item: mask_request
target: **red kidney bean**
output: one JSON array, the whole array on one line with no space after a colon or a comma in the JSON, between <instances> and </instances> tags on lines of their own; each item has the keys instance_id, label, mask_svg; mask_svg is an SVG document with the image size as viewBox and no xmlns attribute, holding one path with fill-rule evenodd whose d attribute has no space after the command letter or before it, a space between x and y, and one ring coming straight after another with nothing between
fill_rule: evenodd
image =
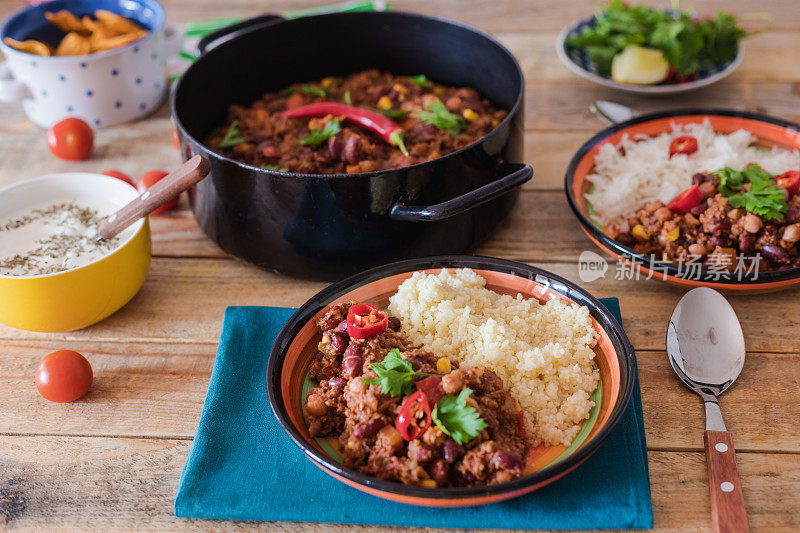
<instances>
[{"instance_id":1,"label":"red kidney bean","mask_svg":"<svg viewBox=\"0 0 800 533\"><path fill-rule=\"evenodd\" d=\"M341 333L337 331L330 332L331 346L336 355L343 353L348 345L348 340L346 336Z\"/></svg>"},{"instance_id":2,"label":"red kidney bean","mask_svg":"<svg viewBox=\"0 0 800 533\"><path fill-rule=\"evenodd\" d=\"M363 361L361 357L357 356L344 356L342 364L342 371L347 377L352 378L362 375Z\"/></svg>"},{"instance_id":3,"label":"red kidney bean","mask_svg":"<svg viewBox=\"0 0 800 533\"><path fill-rule=\"evenodd\" d=\"M353 357L357 357L359 358L363 357L363 347L362 343L357 342L353 341L347 347L344 353L344 358Z\"/></svg>"},{"instance_id":4,"label":"red kidney bean","mask_svg":"<svg viewBox=\"0 0 800 533\"><path fill-rule=\"evenodd\" d=\"M342 320L335 329L340 332L345 333L347 333L347 322L346 320Z\"/></svg>"},{"instance_id":5,"label":"red kidney bean","mask_svg":"<svg viewBox=\"0 0 800 533\"><path fill-rule=\"evenodd\" d=\"M763 245L761 252L764 256L773 261L777 263L788 263L790 259L789 253L780 246L772 245Z\"/></svg>"},{"instance_id":6,"label":"red kidney bean","mask_svg":"<svg viewBox=\"0 0 800 533\"><path fill-rule=\"evenodd\" d=\"M716 246L725 247L729 247L731 241L727 237L723 237L718 235L714 235L708 241L711 245Z\"/></svg>"},{"instance_id":7,"label":"red kidney bean","mask_svg":"<svg viewBox=\"0 0 800 533\"><path fill-rule=\"evenodd\" d=\"M739 239L739 251L745 254L749 254L753 252L755 243L755 238L753 234L745 231L741 235Z\"/></svg>"},{"instance_id":8,"label":"red kidney bean","mask_svg":"<svg viewBox=\"0 0 800 533\"><path fill-rule=\"evenodd\" d=\"M382 428L387 424L383 419L376 419L374 420L361 422L356 425L353 430L353 436L360 438L372 436L376 434Z\"/></svg>"},{"instance_id":9,"label":"red kidney bean","mask_svg":"<svg viewBox=\"0 0 800 533\"><path fill-rule=\"evenodd\" d=\"M785 221L790 224L796 223L800 222L800 209L791 208L793 209L787 209L785 216Z\"/></svg>"},{"instance_id":10,"label":"red kidney bean","mask_svg":"<svg viewBox=\"0 0 800 533\"><path fill-rule=\"evenodd\" d=\"M457 459L458 449L457 445L452 438L448 438L444 443L443 448L443 452L444 460L448 463L453 463Z\"/></svg>"},{"instance_id":11,"label":"red kidney bean","mask_svg":"<svg viewBox=\"0 0 800 533\"><path fill-rule=\"evenodd\" d=\"M499 426L497 419L491 411L486 411L481 413L482 417L487 424L488 428L493 435L496 432Z\"/></svg>"},{"instance_id":12,"label":"red kidney bean","mask_svg":"<svg viewBox=\"0 0 800 533\"><path fill-rule=\"evenodd\" d=\"M708 207L706 202L701 202L701 203L691 209L690 211L693 215L698 216L705 212L707 208Z\"/></svg>"},{"instance_id":13,"label":"red kidney bean","mask_svg":"<svg viewBox=\"0 0 800 533\"><path fill-rule=\"evenodd\" d=\"M399 331L401 327L401 323L399 318L395 317L389 317L388 320L387 324L388 328L394 331Z\"/></svg>"},{"instance_id":14,"label":"red kidney bean","mask_svg":"<svg viewBox=\"0 0 800 533\"><path fill-rule=\"evenodd\" d=\"M359 159L359 154L361 147L361 141L360 136L356 135L351 135L347 140L344 147L344 158L348 163L353 164L357 163Z\"/></svg>"},{"instance_id":15,"label":"red kidney bean","mask_svg":"<svg viewBox=\"0 0 800 533\"><path fill-rule=\"evenodd\" d=\"M339 324L340 317L333 315L326 317L325 319L320 327L323 332L333 329Z\"/></svg>"},{"instance_id":16,"label":"red kidney bean","mask_svg":"<svg viewBox=\"0 0 800 533\"><path fill-rule=\"evenodd\" d=\"M340 161L342 156L343 147L343 143L340 135L332 135L328 140L328 151L332 160L336 161Z\"/></svg>"},{"instance_id":17,"label":"red kidney bean","mask_svg":"<svg viewBox=\"0 0 800 533\"><path fill-rule=\"evenodd\" d=\"M500 451L495 454L493 460L496 467L508 470L516 470L522 468L522 461L517 455L511 452Z\"/></svg>"},{"instance_id":18,"label":"red kidney bean","mask_svg":"<svg viewBox=\"0 0 800 533\"><path fill-rule=\"evenodd\" d=\"M695 185L699 185L707 180L708 175L701 173L695 173L692 177L692 184Z\"/></svg>"},{"instance_id":19,"label":"red kidney bean","mask_svg":"<svg viewBox=\"0 0 800 533\"><path fill-rule=\"evenodd\" d=\"M446 463L441 460L437 460L429 467L428 472L433 479L440 486L446 485L448 477L449 469Z\"/></svg>"},{"instance_id":20,"label":"red kidney bean","mask_svg":"<svg viewBox=\"0 0 800 533\"><path fill-rule=\"evenodd\" d=\"M335 387L342 388L346 386L347 382L346 378L336 377L328 380L328 385L331 387Z\"/></svg>"}]
</instances>

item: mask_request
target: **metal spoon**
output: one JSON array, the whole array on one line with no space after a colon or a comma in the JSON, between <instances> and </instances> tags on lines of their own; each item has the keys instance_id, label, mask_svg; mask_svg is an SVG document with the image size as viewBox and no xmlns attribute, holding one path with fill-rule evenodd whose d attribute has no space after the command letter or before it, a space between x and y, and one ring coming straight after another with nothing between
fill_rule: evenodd
<instances>
[{"instance_id":1,"label":"metal spoon","mask_svg":"<svg viewBox=\"0 0 800 533\"><path fill-rule=\"evenodd\" d=\"M666 343L670 363L681 381L703 398L706 412L706 429L704 437L711 500L712 520L715 532L748 532L749 529L731 434L726 430L717 398L732 385L741 372L745 357L745 345L740 323L733 309L724 297L715 290L707 288L696 288L684 295L675 308L669 322Z\"/></svg>"}]
</instances>

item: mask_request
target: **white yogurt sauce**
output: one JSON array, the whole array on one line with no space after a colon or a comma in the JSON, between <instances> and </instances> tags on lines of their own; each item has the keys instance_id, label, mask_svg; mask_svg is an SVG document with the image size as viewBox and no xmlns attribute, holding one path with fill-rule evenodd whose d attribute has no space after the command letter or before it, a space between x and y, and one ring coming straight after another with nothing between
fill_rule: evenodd
<instances>
[{"instance_id":1,"label":"white yogurt sauce","mask_svg":"<svg viewBox=\"0 0 800 533\"><path fill-rule=\"evenodd\" d=\"M108 242L96 242L97 224L113 210L107 204L66 198L63 202L50 202L20 211L0 220L0 275L11 276L33 276L51 274L82 267L100 259L118 248L128 231Z\"/></svg>"}]
</instances>

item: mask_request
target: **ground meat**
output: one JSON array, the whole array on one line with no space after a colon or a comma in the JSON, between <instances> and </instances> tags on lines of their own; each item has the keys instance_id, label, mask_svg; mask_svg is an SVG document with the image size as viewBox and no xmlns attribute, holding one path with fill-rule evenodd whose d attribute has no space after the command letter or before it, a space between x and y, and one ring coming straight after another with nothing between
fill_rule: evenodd
<instances>
[{"instance_id":1,"label":"ground meat","mask_svg":"<svg viewBox=\"0 0 800 533\"><path fill-rule=\"evenodd\" d=\"M786 212L781 220L766 221L757 215L744 209L731 207L728 198L717 192L718 179L708 174L698 174L693 177L694 184L698 184L706 197L703 202L688 213L681 215L673 212L660 201L652 202L637 210L635 216L628 220L630 231L618 234L617 238L621 243L632 247L634 251L648 256L653 255L659 260L677 262L686 265L691 261L705 268L720 271L733 271L739 269L755 271L751 258L759 254L758 272L768 271L800 266L800 250L797 245L800 235L800 197L795 196L788 200ZM740 255L744 262L739 265Z\"/></svg>"},{"instance_id":2,"label":"ground meat","mask_svg":"<svg viewBox=\"0 0 800 533\"><path fill-rule=\"evenodd\" d=\"M421 86L406 76L396 76L376 70L368 70L342 78L326 78L318 82L298 83L280 92L268 93L249 106L231 105L225 124L209 136L208 145L222 155L256 166L278 170L313 174L356 173L403 167L434 159L462 148L485 136L506 117L507 112L497 109L473 89L449 87L428 81ZM404 129L408 157L376 135L357 125L342 123L340 132L316 146L304 146L299 143L312 130L322 130L334 117L305 119L287 118L280 114L287 109L322 101L346 103L371 109L380 109L398 116L390 117ZM463 119L465 128L457 134L418 120L415 115L437 99L442 101L447 109ZM229 147L219 147L234 120L245 141Z\"/></svg>"},{"instance_id":3,"label":"ground meat","mask_svg":"<svg viewBox=\"0 0 800 533\"><path fill-rule=\"evenodd\" d=\"M517 403L495 372L483 367L459 367L456 361L447 360L446 371L439 371L439 358L423 348L409 346L400 333L388 328L384 333L372 338L360 340L347 338L348 346L357 344L359 356L363 361L363 374L350 377L339 361L348 357L349 349L342 355L328 356L319 352L311 361L308 372L310 378L320 382L308 392L302 411L313 437L336 437L345 466L379 478L413 485L436 486L471 486L499 483L522 475L527 442L524 430L520 428ZM432 398L439 398L445 394L456 395L468 387L473 391L467 400L488 426L476 436L459 445L439 427L432 425L418 438L406 442L394 426L405 397L386 395L381 386L365 382L378 377L369 365L381 362L392 349L398 349L402 358L410 363L415 372L434 375L429 391ZM321 337L332 332L343 333L336 326L350 304L332 306L318 322ZM422 382L427 376L415 376L415 382Z\"/></svg>"}]
</instances>

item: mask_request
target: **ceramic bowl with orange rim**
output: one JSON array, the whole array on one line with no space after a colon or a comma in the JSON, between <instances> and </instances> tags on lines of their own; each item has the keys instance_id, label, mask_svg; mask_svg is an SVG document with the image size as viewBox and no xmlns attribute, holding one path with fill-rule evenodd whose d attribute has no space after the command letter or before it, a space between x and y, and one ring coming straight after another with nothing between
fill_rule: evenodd
<instances>
[{"instance_id":1,"label":"ceramic bowl with orange rim","mask_svg":"<svg viewBox=\"0 0 800 533\"><path fill-rule=\"evenodd\" d=\"M584 231L602 250L629 267L631 274L641 278L654 279L689 288L702 286L737 293L754 293L778 290L800 283L800 268L788 268L783 270L752 272L746 275L720 276L719 272L704 269L682 268L679 264L655 260L651 257L641 254L615 240L605 231L595 211L585 196L593 186L587 177L593 170L600 147L606 143L619 144L625 134L631 137L642 135L653 137L672 130L673 126L701 122L707 119L716 133L729 133L742 129L749 131L757 138L759 145L789 149L800 149L800 125L781 119L755 113L727 110L677 110L644 115L613 125L594 136L581 147L569 163L565 178L565 191L571 208L581 224Z\"/></svg>"},{"instance_id":2,"label":"ceramic bowl with orange rim","mask_svg":"<svg viewBox=\"0 0 800 533\"><path fill-rule=\"evenodd\" d=\"M390 500L415 505L449 507L480 505L517 497L542 487L566 475L592 455L618 423L629 404L634 385L635 357L633 349L618 321L597 299L570 282L543 270L519 262L476 256L440 256L396 262L366 271L331 285L310 299L292 316L279 334L271 350L267 367L266 386L272 410L284 430L313 463L338 480L367 493ZM385 308L401 283L415 272L437 273L445 269L470 268L487 280L486 288L501 293L536 298L542 302L555 298L561 298L589 308L599 340L595 350L595 362L600 374L600 382L592 397L596 404L571 446L539 447L528 451L524 475L511 481L488 486L427 488L386 481L360 473L343 465L335 448L335 441L311 437L302 413L302 403L310 385L307 376L307 370L321 336L315 322L333 304L354 300Z\"/></svg>"}]
</instances>

